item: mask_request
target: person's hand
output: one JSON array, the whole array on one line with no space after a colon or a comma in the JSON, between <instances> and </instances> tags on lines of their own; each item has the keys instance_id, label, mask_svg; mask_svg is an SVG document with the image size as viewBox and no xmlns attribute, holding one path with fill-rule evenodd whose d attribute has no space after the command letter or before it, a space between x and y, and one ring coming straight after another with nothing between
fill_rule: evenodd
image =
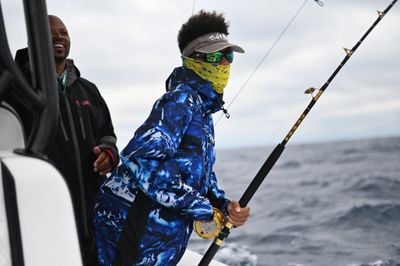
<instances>
[{"instance_id":1,"label":"person's hand","mask_svg":"<svg viewBox=\"0 0 400 266\"><path fill-rule=\"evenodd\" d=\"M94 169L93 167L94 172L98 172L102 176L107 174L108 173L112 170L112 160L109 155L106 151L102 151L98 146L93 147L93 151L95 155L97 158L94 163L93 165Z\"/></svg>"},{"instance_id":2,"label":"person's hand","mask_svg":"<svg viewBox=\"0 0 400 266\"><path fill-rule=\"evenodd\" d=\"M235 201L230 201L227 208L228 212L228 222L234 225L235 226L240 226L244 224L246 222L250 215L250 209L249 207L241 208L239 203Z\"/></svg>"}]
</instances>

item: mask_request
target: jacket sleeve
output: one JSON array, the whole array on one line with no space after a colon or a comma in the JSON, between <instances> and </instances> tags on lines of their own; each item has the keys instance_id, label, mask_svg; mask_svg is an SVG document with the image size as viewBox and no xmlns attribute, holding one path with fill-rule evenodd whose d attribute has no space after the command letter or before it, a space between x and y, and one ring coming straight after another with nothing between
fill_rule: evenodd
<instances>
[{"instance_id":1,"label":"jacket sleeve","mask_svg":"<svg viewBox=\"0 0 400 266\"><path fill-rule=\"evenodd\" d=\"M135 179L135 182L145 194L153 200L164 206L173 210L193 220L211 220L213 215L211 205L208 199L202 196L192 187L182 181L178 167L172 159L177 150L182 139L191 121L193 114L193 109L192 104L194 100L194 96L188 92L182 91L176 91L167 93L156 102L149 117L145 122L136 132L134 137L121 154L122 163L131 171L131 177Z\"/></svg>"},{"instance_id":2,"label":"jacket sleeve","mask_svg":"<svg viewBox=\"0 0 400 266\"><path fill-rule=\"evenodd\" d=\"M216 172L212 172L211 176L209 189L207 195L213 207L215 207L222 211L226 218L228 216L227 207L230 201L226 198L225 197L225 192L221 189L218 187L217 180L215 173Z\"/></svg>"},{"instance_id":3,"label":"jacket sleeve","mask_svg":"<svg viewBox=\"0 0 400 266\"><path fill-rule=\"evenodd\" d=\"M117 140L116 136L114 132L114 129L109 110L107 105L103 98L99 95L104 118L104 121L102 127L101 125L100 133L100 137L96 144L102 150L106 151L112 160L113 162L113 168L118 164L119 160L119 154L118 149L116 144Z\"/></svg>"}]
</instances>

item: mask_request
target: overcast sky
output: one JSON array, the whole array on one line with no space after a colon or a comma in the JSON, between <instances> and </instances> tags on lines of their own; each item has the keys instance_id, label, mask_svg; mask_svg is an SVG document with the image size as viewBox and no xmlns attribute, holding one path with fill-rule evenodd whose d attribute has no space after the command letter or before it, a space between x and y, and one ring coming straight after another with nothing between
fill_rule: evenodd
<instances>
[{"instance_id":1,"label":"overcast sky","mask_svg":"<svg viewBox=\"0 0 400 266\"><path fill-rule=\"evenodd\" d=\"M215 114L217 148L243 147L276 144L281 141L311 100L311 96L303 93L308 87L321 87L344 57L343 47L352 48L377 17L377 10L383 11L391 1L373 0L323 0L324 6L319 6L312 0L307 1L302 11L244 88L244 83L269 50L279 35L305 1L301 0L278 1L262 0L239 1L227 0L115 0L111 1L97 0L47 0L48 13L59 16L67 26L71 37L71 49L70 56L85 77L97 85L109 106L120 147L124 147L147 116L153 104L165 91L164 82L174 67L182 65L176 39L178 30L191 14L202 9L223 12L230 23L230 41L243 47L247 53L236 55L231 71L231 77L224 97L231 115L230 119L220 118L220 114ZM289 142L298 143L400 135L400 5L395 5L354 54L322 96ZM11 52L27 45L22 1L12 0L1 0ZM230 102L242 87L243 89L235 101Z\"/></svg>"}]
</instances>

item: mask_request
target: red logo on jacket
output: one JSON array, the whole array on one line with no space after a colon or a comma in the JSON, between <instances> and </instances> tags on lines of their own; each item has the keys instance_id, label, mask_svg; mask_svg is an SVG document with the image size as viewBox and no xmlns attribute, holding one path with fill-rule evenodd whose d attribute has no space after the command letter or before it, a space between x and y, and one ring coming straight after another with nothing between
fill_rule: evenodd
<instances>
[{"instance_id":1,"label":"red logo on jacket","mask_svg":"<svg viewBox=\"0 0 400 266\"><path fill-rule=\"evenodd\" d=\"M75 102L76 105L79 106L89 106L91 105L90 101L85 99L86 100L80 100L76 99Z\"/></svg>"}]
</instances>

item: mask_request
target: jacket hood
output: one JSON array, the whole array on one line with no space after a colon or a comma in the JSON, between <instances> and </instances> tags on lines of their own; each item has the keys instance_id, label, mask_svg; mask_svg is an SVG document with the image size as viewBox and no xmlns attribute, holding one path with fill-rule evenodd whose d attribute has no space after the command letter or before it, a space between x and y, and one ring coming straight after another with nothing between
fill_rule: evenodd
<instances>
[{"instance_id":1,"label":"jacket hood","mask_svg":"<svg viewBox=\"0 0 400 266\"><path fill-rule=\"evenodd\" d=\"M23 73L30 83L31 81L31 72L29 58L29 53L28 48L25 48L17 50L15 58L15 61L20 68ZM67 82L68 86L72 85L81 75L79 69L74 65L74 61L71 59L67 59L67 67L68 73Z\"/></svg>"},{"instance_id":2,"label":"jacket hood","mask_svg":"<svg viewBox=\"0 0 400 266\"><path fill-rule=\"evenodd\" d=\"M199 76L192 70L183 66L175 68L166 81L166 90L171 91L175 89L179 84L185 84L189 86L197 92L203 102L203 106L206 110L206 113L210 112L214 113L222 109L224 102L222 99L222 95L216 92L208 81L203 79Z\"/></svg>"},{"instance_id":3,"label":"jacket hood","mask_svg":"<svg viewBox=\"0 0 400 266\"><path fill-rule=\"evenodd\" d=\"M80 72L78 68L74 65L74 63L72 59L67 59L67 87L71 86L80 76Z\"/></svg>"}]
</instances>

